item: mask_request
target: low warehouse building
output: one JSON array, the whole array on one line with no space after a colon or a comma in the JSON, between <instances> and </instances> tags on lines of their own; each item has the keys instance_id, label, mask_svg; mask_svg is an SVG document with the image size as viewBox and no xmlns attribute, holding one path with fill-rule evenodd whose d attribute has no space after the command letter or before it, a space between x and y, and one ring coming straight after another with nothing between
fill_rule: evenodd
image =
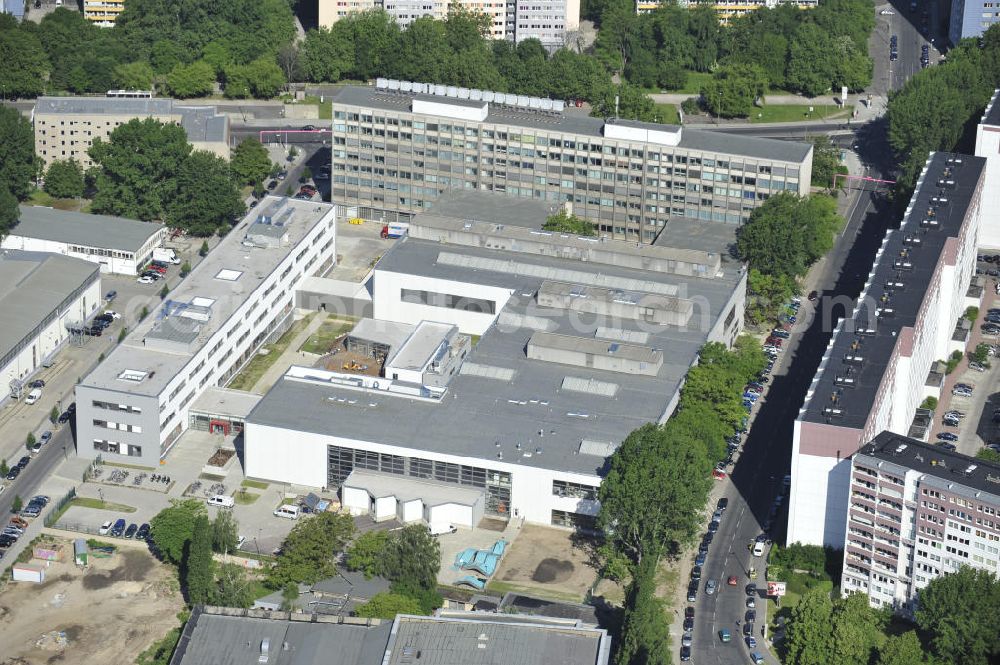
<instances>
[{"instance_id":1,"label":"low warehouse building","mask_svg":"<svg viewBox=\"0 0 1000 665\"><path fill-rule=\"evenodd\" d=\"M29 378L47 362L62 345L70 339L70 328L77 327L95 313L101 303L100 269L92 263L56 254L5 250L0 253L0 309L3 313L3 324L0 328L0 390L9 388L11 397L20 397Z\"/></svg>"},{"instance_id":2,"label":"low warehouse building","mask_svg":"<svg viewBox=\"0 0 1000 665\"><path fill-rule=\"evenodd\" d=\"M21 206L18 223L3 240L2 248L55 253L98 263L102 273L134 275L151 260L153 249L162 244L167 232L165 225L110 216L89 214L37 206Z\"/></svg>"}]
</instances>

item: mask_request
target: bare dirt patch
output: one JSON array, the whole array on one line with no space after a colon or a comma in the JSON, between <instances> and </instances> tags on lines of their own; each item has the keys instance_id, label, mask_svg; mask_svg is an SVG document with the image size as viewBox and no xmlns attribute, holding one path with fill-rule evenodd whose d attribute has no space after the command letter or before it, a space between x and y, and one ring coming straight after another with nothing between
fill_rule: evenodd
<instances>
[{"instance_id":1,"label":"bare dirt patch","mask_svg":"<svg viewBox=\"0 0 1000 665\"><path fill-rule=\"evenodd\" d=\"M183 604L172 569L157 562L148 552L141 550L126 550L106 559L91 558L91 566L83 572L70 562L55 562L47 569L45 584L9 583L0 593L0 665L27 665L113 663L132 663L136 655L177 625L176 614ZM71 543L67 541L63 546L72 553Z\"/></svg>"},{"instance_id":2,"label":"bare dirt patch","mask_svg":"<svg viewBox=\"0 0 1000 665\"><path fill-rule=\"evenodd\" d=\"M596 578L597 572L590 564L588 552L570 532L559 529L534 525L526 525L519 530L493 579L497 581L496 590L503 591L512 590L543 597L581 602Z\"/></svg>"}]
</instances>

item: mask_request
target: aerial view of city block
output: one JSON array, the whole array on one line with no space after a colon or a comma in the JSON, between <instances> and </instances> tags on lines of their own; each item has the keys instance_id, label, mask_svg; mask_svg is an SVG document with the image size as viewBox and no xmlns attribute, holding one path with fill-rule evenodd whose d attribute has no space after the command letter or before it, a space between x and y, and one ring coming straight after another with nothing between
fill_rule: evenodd
<instances>
[{"instance_id":1,"label":"aerial view of city block","mask_svg":"<svg viewBox=\"0 0 1000 665\"><path fill-rule=\"evenodd\" d=\"M1000 127L1000 3L974 0L0 0L0 665L1000 665Z\"/></svg>"}]
</instances>

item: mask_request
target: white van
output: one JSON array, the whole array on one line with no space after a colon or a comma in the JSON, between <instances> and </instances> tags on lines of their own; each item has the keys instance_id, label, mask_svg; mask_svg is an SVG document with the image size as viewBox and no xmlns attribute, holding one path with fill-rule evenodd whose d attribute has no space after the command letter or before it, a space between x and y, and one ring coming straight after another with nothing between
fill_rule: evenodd
<instances>
[{"instance_id":1,"label":"white van","mask_svg":"<svg viewBox=\"0 0 1000 665\"><path fill-rule=\"evenodd\" d=\"M454 533L458 530L454 525L447 523L437 523L435 524L431 524L427 527L431 536L438 536Z\"/></svg>"},{"instance_id":2,"label":"white van","mask_svg":"<svg viewBox=\"0 0 1000 665\"><path fill-rule=\"evenodd\" d=\"M758 541L754 543L752 554L756 557L762 556L764 551L765 545L762 541Z\"/></svg>"},{"instance_id":3,"label":"white van","mask_svg":"<svg viewBox=\"0 0 1000 665\"><path fill-rule=\"evenodd\" d=\"M214 495L206 501L207 505L212 506L216 506L222 508L233 508L235 504L235 500L232 496L220 495Z\"/></svg>"},{"instance_id":4,"label":"white van","mask_svg":"<svg viewBox=\"0 0 1000 665\"><path fill-rule=\"evenodd\" d=\"M295 520L299 518L300 512L298 506L292 505L282 505L272 512L274 516Z\"/></svg>"},{"instance_id":5,"label":"white van","mask_svg":"<svg viewBox=\"0 0 1000 665\"><path fill-rule=\"evenodd\" d=\"M29 405L33 405L35 403L41 398L42 392L40 388L36 388L31 390L27 396L26 395L25 403Z\"/></svg>"}]
</instances>

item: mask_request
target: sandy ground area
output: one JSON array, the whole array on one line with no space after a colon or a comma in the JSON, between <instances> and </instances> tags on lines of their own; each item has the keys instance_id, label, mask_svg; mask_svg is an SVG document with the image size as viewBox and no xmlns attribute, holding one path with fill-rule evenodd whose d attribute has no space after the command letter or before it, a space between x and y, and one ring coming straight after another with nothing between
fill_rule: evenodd
<instances>
[{"instance_id":1,"label":"sandy ground area","mask_svg":"<svg viewBox=\"0 0 1000 665\"><path fill-rule=\"evenodd\" d=\"M521 529L494 577L505 590L516 590L552 598L581 602L596 578L596 571L591 565L587 549L576 542L572 532L528 524Z\"/></svg>"},{"instance_id":2,"label":"sandy ground area","mask_svg":"<svg viewBox=\"0 0 1000 665\"><path fill-rule=\"evenodd\" d=\"M53 664L132 663L137 655L177 625L176 615L183 603L173 572L142 549L126 549L105 559L91 558L89 568L84 571L72 564L72 542L62 540L65 561L53 563L46 571L46 581L39 585L23 582L7 584L0 594L0 665L44 665Z\"/></svg>"}]
</instances>

